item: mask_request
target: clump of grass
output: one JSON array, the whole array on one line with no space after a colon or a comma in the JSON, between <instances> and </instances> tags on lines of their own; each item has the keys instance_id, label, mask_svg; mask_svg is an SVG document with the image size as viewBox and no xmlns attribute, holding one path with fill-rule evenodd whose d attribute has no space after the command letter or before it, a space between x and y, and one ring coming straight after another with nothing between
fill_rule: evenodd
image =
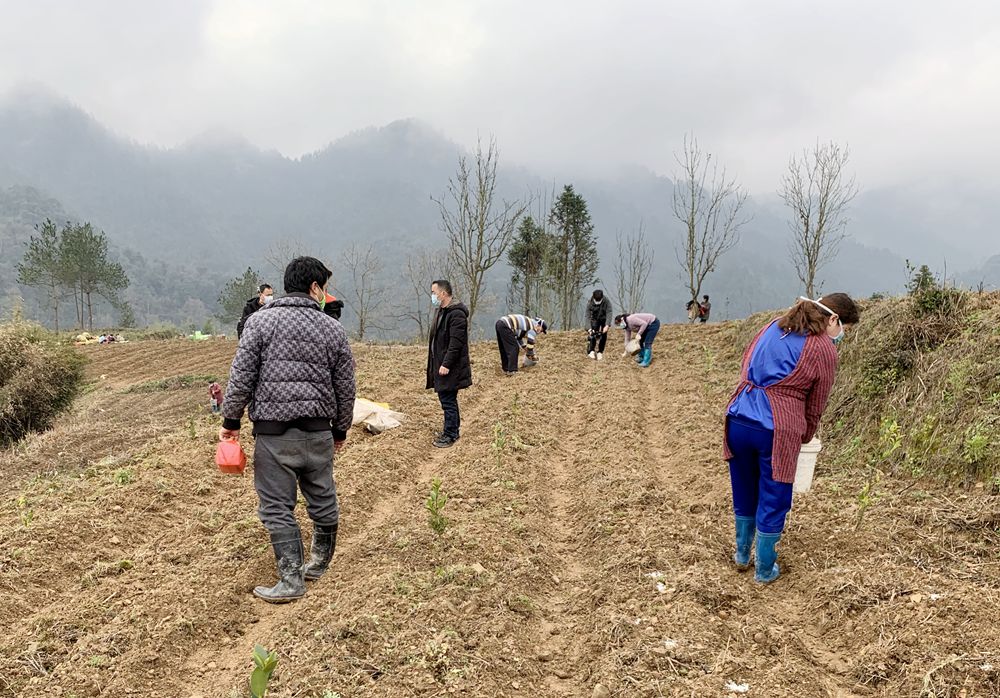
<instances>
[{"instance_id":1,"label":"clump of grass","mask_svg":"<svg viewBox=\"0 0 1000 698\"><path fill-rule=\"evenodd\" d=\"M57 416L69 407L82 389L84 358L72 348L60 345L57 338L36 325L21 322L0 325L0 448L15 443L31 432L43 431L49 428Z\"/></svg>"},{"instance_id":2,"label":"clump of grass","mask_svg":"<svg viewBox=\"0 0 1000 698\"><path fill-rule=\"evenodd\" d=\"M998 471L994 450L1000 443L1000 330L1000 293L977 294L950 287L923 268L913 270L908 296L864 303L861 321L841 346L838 376L825 418L824 439L828 453L844 466L864 469L864 488L859 504L865 504L877 482L870 470L970 484L991 479ZM897 447L888 449L884 429L888 417L897 424L890 443Z\"/></svg>"},{"instance_id":3,"label":"clump of grass","mask_svg":"<svg viewBox=\"0 0 1000 698\"><path fill-rule=\"evenodd\" d=\"M135 480L135 471L131 468L122 468L114 471L112 478L115 484L119 486L122 486L130 484Z\"/></svg>"}]
</instances>

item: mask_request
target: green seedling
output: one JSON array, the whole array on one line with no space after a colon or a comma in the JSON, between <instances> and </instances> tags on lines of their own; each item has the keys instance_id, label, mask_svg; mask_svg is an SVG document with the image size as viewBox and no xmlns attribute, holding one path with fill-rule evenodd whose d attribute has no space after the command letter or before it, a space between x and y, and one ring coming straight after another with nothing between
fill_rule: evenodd
<instances>
[{"instance_id":1,"label":"green seedling","mask_svg":"<svg viewBox=\"0 0 1000 698\"><path fill-rule=\"evenodd\" d=\"M491 443L491 448L495 457L498 468L502 467L503 453L507 444L507 440L506 431L502 422L495 422L493 430L493 439Z\"/></svg>"},{"instance_id":2,"label":"green seedling","mask_svg":"<svg viewBox=\"0 0 1000 698\"><path fill-rule=\"evenodd\" d=\"M432 482L431 490L424 507L429 511L429 524L432 530L439 536L444 533L448 525L448 520L442 513L448 499L447 494L441 491L441 479L435 478Z\"/></svg>"},{"instance_id":3,"label":"green seedling","mask_svg":"<svg viewBox=\"0 0 1000 698\"><path fill-rule=\"evenodd\" d=\"M267 694L267 687L278 662L278 657L275 651L268 652L263 646L257 644L254 648L252 657L255 665L249 680L250 691L252 698L264 698Z\"/></svg>"},{"instance_id":4,"label":"green seedling","mask_svg":"<svg viewBox=\"0 0 1000 698\"><path fill-rule=\"evenodd\" d=\"M22 524L27 529L33 521L34 517L34 510L29 507L27 496L21 495L17 501L17 508L20 520Z\"/></svg>"}]
</instances>

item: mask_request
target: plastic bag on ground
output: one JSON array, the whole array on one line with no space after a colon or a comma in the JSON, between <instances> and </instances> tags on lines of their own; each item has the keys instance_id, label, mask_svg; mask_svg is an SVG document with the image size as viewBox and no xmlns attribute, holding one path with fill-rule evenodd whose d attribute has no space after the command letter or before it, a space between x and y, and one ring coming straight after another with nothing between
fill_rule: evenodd
<instances>
[{"instance_id":1,"label":"plastic bag on ground","mask_svg":"<svg viewBox=\"0 0 1000 698\"><path fill-rule=\"evenodd\" d=\"M356 398L354 406L352 425L363 424L365 429L374 435L387 430L399 427L405 418L404 414L391 410L387 404L374 402L361 398Z\"/></svg>"}]
</instances>

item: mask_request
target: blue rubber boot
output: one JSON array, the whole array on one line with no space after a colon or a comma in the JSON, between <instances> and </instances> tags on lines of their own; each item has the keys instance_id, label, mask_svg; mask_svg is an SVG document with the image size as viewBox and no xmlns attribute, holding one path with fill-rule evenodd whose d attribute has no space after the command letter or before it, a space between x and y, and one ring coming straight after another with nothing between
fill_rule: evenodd
<instances>
[{"instance_id":1,"label":"blue rubber boot","mask_svg":"<svg viewBox=\"0 0 1000 698\"><path fill-rule=\"evenodd\" d=\"M639 365L640 367L644 368L649 367L651 362L652 356L652 352L651 347L647 347L642 350L641 357L642 355L642 360Z\"/></svg>"},{"instance_id":2,"label":"blue rubber boot","mask_svg":"<svg viewBox=\"0 0 1000 698\"><path fill-rule=\"evenodd\" d=\"M776 561L777 555L775 547L781 537L782 533L763 533L757 530L756 537L756 559L755 582L767 584L778 578L780 571Z\"/></svg>"},{"instance_id":3,"label":"blue rubber boot","mask_svg":"<svg viewBox=\"0 0 1000 698\"><path fill-rule=\"evenodd\" d=\"M734 556L734 561L738 569L743 570L749 569L750 563L750 556L753 545L755 528L755 517L735 516L736 543L736 550Z\"/></svg>"}]
</instances>

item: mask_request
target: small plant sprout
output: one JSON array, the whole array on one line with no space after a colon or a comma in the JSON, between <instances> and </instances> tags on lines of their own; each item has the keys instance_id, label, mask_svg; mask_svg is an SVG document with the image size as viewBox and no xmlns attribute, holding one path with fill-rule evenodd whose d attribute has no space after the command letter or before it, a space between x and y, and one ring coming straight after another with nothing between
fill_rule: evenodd
<instances>
[{"instance_id":1,"label":"small plant sprout","mask_svg":"<svg viewBox=\"0 0 1000 698\"><path fill-rule=\"evenodd\" d=\"M23 495L17 499L17 508L20 520L22 524L25 528L28 528L34 519L34 510L29 505L27 496Z\"/></svg>"},{"instance_id":2,"label":"small plant sprout","mask_svg":"<svg viewBox=\"0 0 1000 698\"><path fill-rule=\"evenodd\" d=\"M278 662L278 657L275 651L268 652L263 646L257 644L254 648L252 657L255 666L249 679L250 691L252 698L265 698L269 682Z\"/></svg>"},{"instance_id":3,"label":"small plant sprout","mask_svg":"<svg viewBox=\"0 0 1000 698\"><path fill-rule=\"evenodd\" d=\"M493 439L491 443L491 448L495 456L498 468L502 467L503 453L507 444L507 440L506 431L502 422L495 422L493 430Z\"/></svg>"},{"instance_id":4,"label":"small plant sprout","mask_svg":"<svg viewBox=\"0 0 1000 698\"><path fill-rule=\"evenodd\" d=\"M443 534L446 529L449 522L447 518L442 513L448 499L447 494L441 491L441 480L438 478L434 478L432 484L430 493L426 501L425 506L429 513L429 524L432 530L439 536Z\"/></svg>"}]
</instances>

